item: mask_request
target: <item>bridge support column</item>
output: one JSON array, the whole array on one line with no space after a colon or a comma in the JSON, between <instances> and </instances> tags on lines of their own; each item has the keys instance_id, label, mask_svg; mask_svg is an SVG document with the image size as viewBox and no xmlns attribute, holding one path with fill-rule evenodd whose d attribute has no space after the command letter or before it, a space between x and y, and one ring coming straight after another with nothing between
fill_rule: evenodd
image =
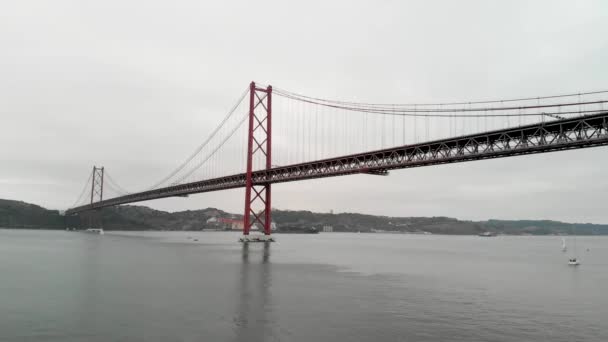
<instances>
[{"instance_id":1,"label":"bridge support column","mask_svg":"<svg viewBox=\"0 0 608 342\"><path fill-rule=\"evenodd\" d=\"M101 209L93 209L95 210L91 210L88 214L88 225L85 229L103 229L103 221Z\"/></svg>"},{"instance_id":2,"label":"bridge support column","mask_svg":"<svg viewBox=\"0 0 608 342\"><path fill-rule=\"evenodd\" d=\"M268 169L272 167L271 161L272 149L272 87L262 88L257 87L255 83L251 81L250 88L250 99L248 129L247 164L246 176L243 239L249 241L260 240L247 238L252 229L257 228L263 230L265 236L264 240L270 240L271 228L271 186L268 179L253 179L252 174L255 168L259 169L264 168Z\"/></svg>"},{"instance_id":3,"label":"bridge support column","mask_svg":"<svg viewBox=\"0 0 608 342\"><path fill-rule=\"evenodd\" d=\"M95 200L99 201L103 201L103 196L104 174L104 167L98 167L94 166L93 169L91 186L91 190L90 203L93 204Z\"/></svg>"}]
</instances>

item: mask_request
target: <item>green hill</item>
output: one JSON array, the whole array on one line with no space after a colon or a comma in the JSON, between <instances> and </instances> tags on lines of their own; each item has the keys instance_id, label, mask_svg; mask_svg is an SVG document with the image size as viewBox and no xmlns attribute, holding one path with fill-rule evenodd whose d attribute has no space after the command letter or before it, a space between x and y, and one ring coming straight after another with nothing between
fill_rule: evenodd
<instances>
[{"instance_id":1,"label":"green hill","mask_svg":"<svg viewBox=\"0 0 608 342\"><path fill-rule=\"evenodd\" d=\"M464 221L447 217L395 217L368 215L355 213L316 213L308 211L287 211L274 209L273 220L279 228L316 228L321 231L324 226L332 226L334 232L398 232L470 235L488 231L503 234L520 235L524 234L541 235L553 234L608 235L608 225L588 224L575 224L546 220L508 220ZM107 208L77 216L65 217L56 210L48 210L39 206L18 201L0 200L0 228L63 229L67 227L84 228L100 225L96 224L101 218L102 228L110 230L198 230L206 228L220 228L224 226L207 222L212 218L222 218L241 219L242 215L229 213L213 208L175 212L161 211L142 206L129 205Z\"/></svg>"},{"instance_id":2,"label":"green hill","mask_svg":"<svg viewBox=\"0 0 608 342\"><path fill-rule=\"evenodd\" d=\"M36 205L24 202L0 199L0 227L23 228L29 228L36 229L40 228L53 229L65 228L64 220L64 216L60 215L59 211L55 210L48 210Z\"/></svg>"}]
</instances>

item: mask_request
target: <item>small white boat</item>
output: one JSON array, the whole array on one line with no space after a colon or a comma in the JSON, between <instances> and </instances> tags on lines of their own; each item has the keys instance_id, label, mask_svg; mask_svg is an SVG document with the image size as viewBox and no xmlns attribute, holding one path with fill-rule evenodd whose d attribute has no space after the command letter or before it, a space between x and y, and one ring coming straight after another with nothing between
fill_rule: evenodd
<instances>
[{"instance_id":1,"label":"small white boat","mask_svg":"<svg viewBox=\"0 0 608 342\"><path fill-rule=\"evenodd\" d=\"M104 230L101 228L88 228L90 229L86 229L85 232L90 233L92 233L102 235L104 234Z\"/></svg>"},{"instance_id":2,"label":"small white boat","mask_svg":"<svg viewBox=\"0 0 608 342\"><path fill-rule=\"evenodd\" d=\"M562 237L562 251L565 252L567 251L566 241L564 237Z\"/></svg>"},{"instance_id":3,"label":"small white boat","mask_svg":"<svg viewBox=\"0 0 608 342\"><path fill-rule=\"evenodd\" d=\"M576 226L573 227L572 238L574 247L573 250L573 255L569 258L568 265L572 266L576 266L580 265L580 263L577 256L578 255L577 250L576 230Z\"/></svg>"}]
</instances>

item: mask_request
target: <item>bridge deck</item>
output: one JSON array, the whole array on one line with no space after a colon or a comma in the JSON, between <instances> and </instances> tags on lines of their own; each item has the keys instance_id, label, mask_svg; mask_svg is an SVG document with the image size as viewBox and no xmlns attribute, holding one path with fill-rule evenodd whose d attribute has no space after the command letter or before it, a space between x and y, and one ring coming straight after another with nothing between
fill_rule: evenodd
<instances>
[{"instance_id":1,"label":"bridge deck","mask_svg":"<svg viewBox=\"0 0 608 342\"><path fill-rule=\"evenodd\" d=\"M277 167L271 169L254 171L252 176L254 184L277 183L346 175L358 173L375 173L389 170L486 159L608 145L608 111L598 114L504 129L417 144L401 146L368 152L297 164ZM184 195L244 187L246 174L242 173L228 176L161 188L109 199L91 204L69 209L66 214L70 215L84 211L123 204Z\"/></svg>"}]
</instances>

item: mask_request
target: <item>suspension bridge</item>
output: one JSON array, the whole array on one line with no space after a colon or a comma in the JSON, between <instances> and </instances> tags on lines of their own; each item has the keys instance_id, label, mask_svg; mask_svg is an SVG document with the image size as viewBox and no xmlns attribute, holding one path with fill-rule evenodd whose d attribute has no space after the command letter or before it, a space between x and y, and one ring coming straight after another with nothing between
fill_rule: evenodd
<instances>
[{"instance_id":1,"label":"suspension bridge","mask_svg":"<svg viewBox=\"0 0 608 342\"><path fill-rule=\"evenodd\" d=\"M271 185L277 183L358 174L385 176L392 170L452 163L601 146L608 144L608 111L604 108L608 100L608 91L602 91L511 99L465 102L386 104L340 101L308 96L252 82L242 93L217 127L201 145L171 172L150 187L137 191L127 191L102 167L94 167L80 195L65 215L73 215L106 207L156 199L238 188L245 188L243 235L248 236L253 227L260 228L267 237L271 234Z\"/></svg>"}]
</instances>

